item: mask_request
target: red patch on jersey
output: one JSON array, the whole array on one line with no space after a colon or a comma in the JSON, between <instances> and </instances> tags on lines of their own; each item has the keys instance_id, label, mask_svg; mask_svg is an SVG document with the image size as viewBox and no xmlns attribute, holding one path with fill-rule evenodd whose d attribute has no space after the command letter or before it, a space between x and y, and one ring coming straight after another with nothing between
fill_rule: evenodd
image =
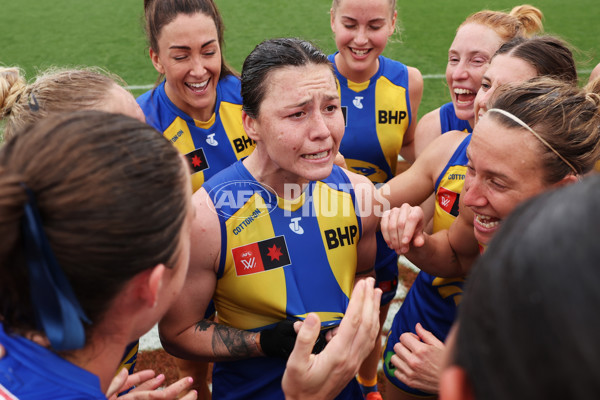
<instances>
[{"instance_id":1,"label":"red patch on jersey","mask_svg":"<svg viewBox=\"0 0 600 400\"><path fill-rule=\"evenodd\" d=\"M273 238L249 244L232 249L232 253L237 275L239 276L252 274L263 271L282 267L291 264L288 249L284 236L278 236Z\"/></svg>"},{"instance_id":2,"label":"red patch on jersey","mask_svg":"<svg viewBox=\"0 0 600 400\"><path fill-rule=\"evenodd\" d=\"M458 204L459 194L443 187L440 187L437 194L439 206L445 211L450 214L456 216L458 215Z\"/></svg>"}]
</instances>

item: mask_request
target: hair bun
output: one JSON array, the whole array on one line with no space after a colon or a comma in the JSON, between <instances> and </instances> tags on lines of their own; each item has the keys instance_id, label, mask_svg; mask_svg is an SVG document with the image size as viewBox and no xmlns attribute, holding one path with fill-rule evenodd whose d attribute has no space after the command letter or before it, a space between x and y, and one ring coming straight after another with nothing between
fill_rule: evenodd
<instances>
[{"instance_id":1,"label":"hair bun","mask_svg":"<svg viewBox=\"0 0 600 400\"><path fill-rule=\"evenodd\" d=\"M20 69L16 67L2 67L0 70L0 118L3 118L10 113L15 104L17 103L27 87L27 84L21 73Z\"/></svg>"}]
</instances>

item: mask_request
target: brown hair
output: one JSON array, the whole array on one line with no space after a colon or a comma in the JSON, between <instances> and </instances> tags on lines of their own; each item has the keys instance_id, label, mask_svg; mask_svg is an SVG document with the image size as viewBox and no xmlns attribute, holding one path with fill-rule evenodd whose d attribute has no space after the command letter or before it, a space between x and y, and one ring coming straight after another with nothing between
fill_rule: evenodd
<instances>
[{"instance_id":1,"label":"brown hair","mask_svg":"<svg viewBox=\"0 0 600 400\"><path fill-rule=\"evenodd\" d=\"M515 7L508 13L499 11L483 10L470 15L458 28L459 29L464 25L471 23L481 24L493 30L500 36L503 41L507 41L519 36L523 36L528 37L543 30L543 25L542 21L543 15L539 9L530 5L521 5Z\"/></svg>"},{"instance_id":2,"label":"brown hair","mask_svg":"<svg viewBox=\"0 0 600 400\"><path fill-rule=\"evenodd\" d=\"M26 199L25 186L35 195L43 226L56 260L70 283L84 311L92 322L98 321L127 281L137 273L160 264L173 268L180 256L180 233L189 203L186 187L189 183L188 174L176 149L153 128L130 117L96 111L82 111L73 113L54 114L27 128L27 134L17 134L0 149L0 269L0 315L5 325L22 330L36 329L27 276L27 267L24 259L22 221Z\"/></svg>"},{"instance_id":3,"label":"brown hair","mask_svg":"<svg viewBox=\"0 0 600 400\"><path fill-rule=\"evenodd\" d=\"M145 30L149 46L155 53L159 53L158 39L164 26L173 21L179 14L192 15L197 13L201 13L208 16L214 21L217 31L219 46L221 50L221 63L220 80L229 75L235 75L234 71L226 62L224 58L224 24L218 9L213 0L144 0ZM163 80L164 75L160 74L157 80L157 85Z\"/></svg>"},{"instance_id":4,"label":"brown hair","mask_svg":"<svg viewBox=\"0 0 600 400\"><path fill-rule=\"evenodd\" d=\"M123 82L119 77L99 68L67 69L51 68L38 75L33 83L27 84L21 70L15 67L5 68L0 68L0 118L5 120L4 140L8 140L19 129L53 112L60 112L99 108L107 99L111 88Z\"/></svg>"},{"instance_id":5,"label":"brown hair","mask_svg":"<svg viewBox=\"0 0 600 400\"><path fill-rule=\"evenodd\" d=\"M600 96L596 93L581 89L571 83L562 82L548 77L537 77L524 83L503 85L495 94L490 107L502 110L514 115L532 129L571 165L581 175L589 172L600 157ZM540 149L543 165L546 172L546 183L553 184L572 173L570 166L540 141ZM517 122L499 113L488 113L504 126L511 128L521 128Z\"/></svg>"},{"instance_id":6,"label":"brown hair","mask_svg":"<svg viewBox=\"0 0 600 400\"><path fill-rule=\"evenodd\" d=\"M572 52L569 48L568 44L560 39L549 35L543 35L530 38L520 37L515 38L506 43L504 43L494 55L505 54L526 61L536 69L538 76L548 76L577 85L578 78L575 61Z\"/></svg>"}]
</instances>

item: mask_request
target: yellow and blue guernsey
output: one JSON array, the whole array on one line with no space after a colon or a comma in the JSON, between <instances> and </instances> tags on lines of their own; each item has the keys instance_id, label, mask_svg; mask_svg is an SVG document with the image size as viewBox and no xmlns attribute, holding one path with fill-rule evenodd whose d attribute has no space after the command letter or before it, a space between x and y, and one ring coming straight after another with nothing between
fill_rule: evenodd
<instances>
[{"instance_id":1,"label":"yellow and blue guernsey","mask_svg":"<svg viewBox=\"0 0 600 400\"><path fill-rule=\"evenodd\" d=\"M344 157L349 170L368 177L375 185L385 183L395 176L399 152L402 147L405 133L411 123L411 109L408 88L408 69L403 63L381 56L379 58L379 69L370 80L360 83L351 82L339 72L335 64L335 53L328 57L333 64L337 79L345 122L345 130L340 147L340 152ZM383 290L381 305L388 304L395 297L398 281L397 254L388 247L381 233L377 232L377 252L375 264L377 286Z\"/></svg>"},{"instance_id":2,"label":"yellow and blue guernsey","mask_svg":"<svg viewBox=\"0 0 600 400\"><path fill-rule=\"evenodd\" d=\"M384 371L388 379L399 388L411 394L426 396L428 394L405 385L394 376L394 367L390 361L393 354L393 347L398 341L399 336L405 332L415 332L415 325L420 322L424 328L432 332L439 340L444 341L456 316L457 308L462 298L464 278L439 278L420 270L400 309L394 318L387 340L383 355L384 361ZM471 138L470 133L460 144L439 177L436 183L436 199L434 219L434 232L444 229L448 229L458 215L458 207L460 194L464 185L467 161L466 150Z\"/></svg>"},{"instance_id":3,"label":"yellow and blue guernsey","mask_svg":"<svg viewBox=\"0 0 600 400\"><path fill-rule=\"evenodd\" d=\"M53 399L107 399L101 389L99 378L90 372L79 367L62 358L50 350L20 336L10 335L0 322L0 343L6 348L6 354L0 361L0 399L7 400L19 399L24 400Z\"/></svg>"},{"instance_id":4,"label":"yellow and blue guernsey","mask_svg":"<svg viewBox=\"0 0 600 400\"><path fill-rule=\"evenodd\" d=\"M209 194L220 220L222 245L215 292L213 297L220 323L240 329L258 331L268 328L285 319L302 320L310 311L318 314L324 327L338 325L346 310L355 278L357 260L357 246L362 233L361 222L355 208L354 190L345 172L335 165L329 178L311 182L295 201L283 200L256 181L240 160L208 181L202 186ZM278 358L261 357L237 361L216 363L213 372L213 399L282 399L281 381L286 361ZM339 398L352 398L362 393L354 380L342 393Z\"/></svg>"},{"instance_id":5,"label":"yellow and blue guernsey","mask_svg":"<svg viewBox=\"0 0 600 400\"><path fill-rule=\"evenodd\" d=\"M439 111L441 127L441 135L449 131L456 130L465 132L472 133L472 129L468 121L459 119L456 115L453 103L449 102L441 106Z\"/></svg>"},{"instance_id":6,"label":"yellow and blue guernsey","mask_svg":"<svg viewBox=\"0 0 600 400\"><path fill-rule=\"evenodd\" d=\"M234 162L250 154L255 147L255 143L246 134L243 128L241 113L242 104L240 79L232 75L228 75L220 80L217 85L215 112L209 121L199 121L192 118L175 106L165 93L164 81L158 87L143 94L136 99L146 117L146 122L162 133L189 161L192 174L192 182L194 191L200 188L206 180Z\"/></svg>"}]
</instances>

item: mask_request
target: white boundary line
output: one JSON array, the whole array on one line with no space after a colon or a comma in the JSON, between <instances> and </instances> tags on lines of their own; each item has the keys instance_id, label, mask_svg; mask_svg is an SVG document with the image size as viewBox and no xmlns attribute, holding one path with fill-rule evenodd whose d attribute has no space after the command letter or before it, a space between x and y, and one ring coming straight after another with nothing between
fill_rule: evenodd
<instances>
[{"instance_id":1,"label":"white boundary line","mask_svg":"<svg viewBox=\"0 0 600 400\"><path fill-rule=\"evenodd\" d=\"M134 85L126 86L125 89L128 90L148 90L153 88L155 84L150 84L146 85ZM424 76L423 74L423 79L445 79L445 74L425 74ZM593 71L590 69L584 69L586 70L582 70L578 71L578 74L589 74Z\"/></svg>"}]
</instances>

